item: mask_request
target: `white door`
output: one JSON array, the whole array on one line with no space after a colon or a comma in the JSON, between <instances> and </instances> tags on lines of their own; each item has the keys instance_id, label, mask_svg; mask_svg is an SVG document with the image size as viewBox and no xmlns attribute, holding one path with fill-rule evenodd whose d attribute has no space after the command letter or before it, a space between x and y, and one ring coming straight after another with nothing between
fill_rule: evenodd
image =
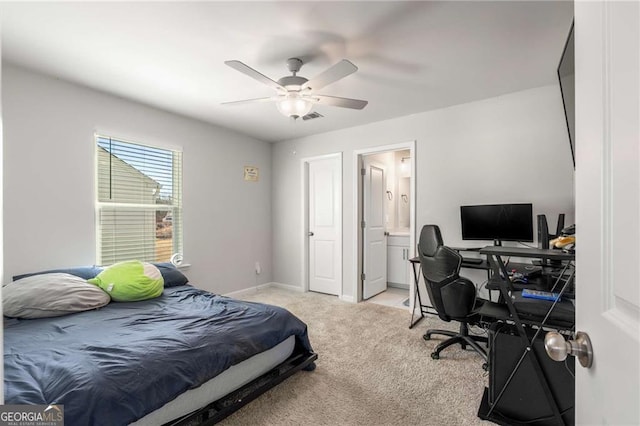
<instances>
[{"instance_id":1,"label":"white door","mask_svg":"<svg viewBox=\"0 0 640 426\"><path fill-rule=\"evenodd\" d=\"M364 223L363 236L364 251L363 262L363 298L367 299L387 289L387 246L385 224L385 213L384 202L386 191L386 176L384 166L369 163L365 158L364 167L365 173L363 177L363 219Z\"/></svg>"},{"instance_id":2,"label":"white door","mask_svg":"<svg viewBox=\"0 0 640 426\"><path fill-rule=\"evenodd\" d=\"M587 332L593 346L593 366L589 369L581 368L576 361L576 424L640 425L640 226L640 111L639 107L640 49L640 8L638 2L575 2L576 82L576 214L577 241L576 290L576 330Z\"/></svg>"},{"instance_id":3,"label":"white door","mask_svg":"<svg viewBox=\"0 0 640 426\"><path fill-rule=\"evenodd\" d=\"M310 161L308 169L309 199L309 228L308 232L309 256L309 290L334 295L340 295L342 287L342 230L341 219L342 215L341 200L341 160L338 156L329 158Z\"/></svg>"}]
</instances>

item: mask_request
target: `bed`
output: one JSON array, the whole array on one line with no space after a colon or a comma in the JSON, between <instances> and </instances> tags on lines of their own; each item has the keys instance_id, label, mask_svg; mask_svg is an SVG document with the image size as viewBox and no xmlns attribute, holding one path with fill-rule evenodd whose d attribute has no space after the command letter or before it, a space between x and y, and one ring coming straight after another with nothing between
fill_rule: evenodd
<instances>
[{"instance_id":1,"label":"bed","mask_svg":"<svg viewBox=\"0 0 640 426\"><path fill-rule=\"evenodd\" d=\"M242 301L209 293L179 281L180 285L166 286L160 297L136 302L112 302L100 308L52 318L25 319L5 318L4 353L5 404L60 404L64 406L65 425L108 425L213 424L301 369L314 370L316 356L309 342L306 325L288 311L280 307Z\"/></svg>"}]
</instances>

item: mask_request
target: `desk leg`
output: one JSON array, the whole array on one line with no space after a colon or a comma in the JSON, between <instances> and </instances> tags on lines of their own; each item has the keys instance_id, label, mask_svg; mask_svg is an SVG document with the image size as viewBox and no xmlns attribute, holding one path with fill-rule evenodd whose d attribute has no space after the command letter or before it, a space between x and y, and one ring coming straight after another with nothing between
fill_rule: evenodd
<instances>
[{"instance_id":1,"label":"desk leg","mask_svg":"<svg viewBox=\"0 0 640 426\"><path fill-rule=\"evenodd\" d=\"M490 266L487 270L487 283L486 281L487 285L491 279L491 268ZM489 301L492 302L492 290L487 289ZM488 260L487 258L487 262L489 262Z\"/></svg>"},{"instance_id":2,"label":"desk leg","mask_svg":"<svg viewBox=\"0 0 640 426\"><path fill-rule=\"evenodd\" d=\"M412 311L409 329L410 329L425 317L419 289L419 276L416 268L416 264L419 269L420 265L421 264L412 262L411 265L412 265L414 281L415 288L414 297L413 309ZM420 311L420 317L414 322L415 307L417 306ZM416 300L417 299L418 303L416 306Z\"/></svg>"}]
</instances>

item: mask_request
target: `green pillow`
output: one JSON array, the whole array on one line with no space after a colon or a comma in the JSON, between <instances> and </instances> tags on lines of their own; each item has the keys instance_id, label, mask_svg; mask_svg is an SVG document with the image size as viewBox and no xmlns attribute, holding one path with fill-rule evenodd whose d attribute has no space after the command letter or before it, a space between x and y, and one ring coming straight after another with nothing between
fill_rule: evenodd
<instances>
[{"instance_id":1,"label":"green pillow","mask_svg":"<svg viewBox=\"0 0 640 426\"><path fill-rule=\"evenodd\" d=\"M161 274L158 268L149 263L137 261L125 261L110 266L105 269L94 278L87 281L98 286L111 296L112 301L128 302L145 300L157 297L162 294L164 282Z\"/></svg>"}]
</instances>

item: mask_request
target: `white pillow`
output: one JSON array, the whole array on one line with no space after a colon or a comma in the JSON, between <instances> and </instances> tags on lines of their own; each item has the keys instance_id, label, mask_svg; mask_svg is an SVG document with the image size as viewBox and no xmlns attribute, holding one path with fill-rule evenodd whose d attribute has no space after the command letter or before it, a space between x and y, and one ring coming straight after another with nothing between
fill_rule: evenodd
<instances>
[{"instance_id":1,"label":"white pillow","mask_svg":"<svg viewBox=\"0 0 640 426\"><path fill-rule=\"evenodd\" d=\"M26 318L38 318L62 316L71 313L94 309L107 305L110 301L110 296L98 287L89 283L84 279L70 274L62 273L50 273L31 276L3 285L2 291L3 313L7 317Z\"/></svg>"}]
</instances>

